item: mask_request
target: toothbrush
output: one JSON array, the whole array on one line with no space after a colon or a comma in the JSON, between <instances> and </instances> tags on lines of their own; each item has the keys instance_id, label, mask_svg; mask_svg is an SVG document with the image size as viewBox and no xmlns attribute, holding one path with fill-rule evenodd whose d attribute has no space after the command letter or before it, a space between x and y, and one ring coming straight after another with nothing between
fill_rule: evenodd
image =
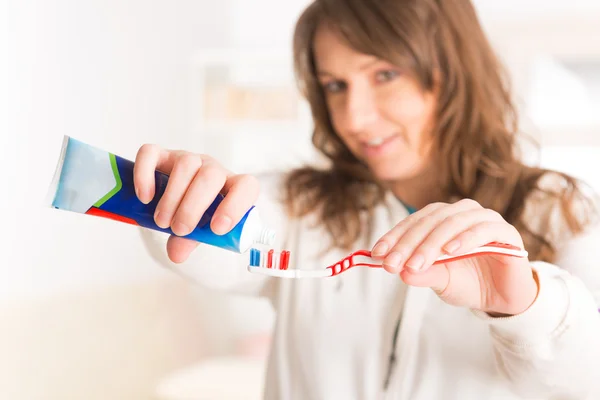
<instances>
[{"instance_id":1,"label":"toothbrush","mask_svg":"<svg viewBox=\"0 0 600 400\"><path fill-rule=\"evenodd\" d=\"M336 276L355 266L361 266L375 268L382 268L382 260L376 260L371 257L371 252L367 250L359 250L352 253L325 269L315 270L289 269L289 262L290 252L286 250L280 252L276 252L272 249L265 252L255 248L250 249L250 258L248 267L248 271L253 273L283 278L320 278ZM496 242L492 242L465 253L457 255L441 255L433 264L437 264L446 263L480 255L495 254L524 258L528 256L528 252L512 245Z\"/></svg>"}]
</instances>

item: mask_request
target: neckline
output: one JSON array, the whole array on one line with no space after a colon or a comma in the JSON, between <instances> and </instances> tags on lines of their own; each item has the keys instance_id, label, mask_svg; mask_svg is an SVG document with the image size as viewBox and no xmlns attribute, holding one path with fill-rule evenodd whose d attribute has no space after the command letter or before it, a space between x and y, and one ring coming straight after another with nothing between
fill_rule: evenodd
<instances>
[{"instance_id":1,"label":"neckline","mask_svg":"<svg viewBox=\"0 0 600 400\"><path fill-rule=\"evenodd\" d=\"M407 210L409 214L412 214L416 212L417 210L417 209L411 206L404 204L403 204L404 206Z\"/></svg>"},{"instance_id":2,"label":"neckline","mask_svg":"<svg viewBox=\"0 0 600 400\"><path fill-rule=\"evenodd\" d=\"M402 205L408 212L410 214L412 214L419 210L418 209L403 202L399 200L399 201Z\"/></svg>"}]
</instances>

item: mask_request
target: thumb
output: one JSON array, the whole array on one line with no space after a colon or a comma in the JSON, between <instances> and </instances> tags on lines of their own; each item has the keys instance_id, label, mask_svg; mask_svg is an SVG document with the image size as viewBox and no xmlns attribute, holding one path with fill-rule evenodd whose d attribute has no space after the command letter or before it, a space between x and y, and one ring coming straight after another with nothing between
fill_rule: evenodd
<instances>
[{"instance_id":1,"label":"thumb","mask_svg":"<svg viewBox=\"0 0 600 400\"><path fill-rule=\"evenodd\" d=\"M449 271L445 263L438 265L434 265L423 271L415 271L406 267L401 271L400 276L404 282L408 285L420 287L428 287L434 290L440 296L448 286L450 279Z\"/></svg>"},{"instance_id":2,"label":"thumb","mask_svg":"<svg viewBox=\"0 0 600 400\"><path fill-rule=\"evenodd\" d=\"M172 235L169 238L167 242L167 253L171 261L175 263L182 263L187 260L187 259L191 253L199 244L198 242L188 239Z\"/></svg>"}]
</instances>

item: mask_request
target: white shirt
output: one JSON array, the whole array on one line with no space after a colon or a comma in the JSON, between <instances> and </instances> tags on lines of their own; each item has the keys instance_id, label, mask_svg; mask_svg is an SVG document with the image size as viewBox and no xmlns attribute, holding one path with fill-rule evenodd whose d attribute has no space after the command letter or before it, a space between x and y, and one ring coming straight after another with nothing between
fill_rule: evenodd
<instances>
[{"instance_id":1,"label":"white shirt","mask_svg":"<svg viewBox=\"0 0 600 400\"><path fill-rule=\"evenodd\" d=\"M202 244L185 264L164 264L200 284L233 292L268 297L277 313L273 343L268 364L265 398L269 400L352 399L448 400L515 399L600 399L600 240L600 229L595 229L563 246L556 266L540 262L531 262L538 275L540 288L538 297L532 306L522 314L507 318L490 318L486 314L444 304L431 289L406 286L399 277L378 269L355 267L333 278L299 280L270 278L249 273L246 269L248 257ZM327 233L310 218L290 222L277 200L278 181L275 177L261 180L261 195L256 205L267 226L277 229L279 242L275 248L291 250L290 268L321 269L344 257L346 253L329 247ZM373 235L363 238L356 248L370 249L376 240L407 215L407 210L390 195L386 204L375 209ZM401 317L395 348L392 348L395 327ZM155 248L151 251L163 260L164 248ZM394 349L396 364L390 366L390 355ZM384 384L388 372L390 377L387 389Z\"/></svg>"}]
</instances>

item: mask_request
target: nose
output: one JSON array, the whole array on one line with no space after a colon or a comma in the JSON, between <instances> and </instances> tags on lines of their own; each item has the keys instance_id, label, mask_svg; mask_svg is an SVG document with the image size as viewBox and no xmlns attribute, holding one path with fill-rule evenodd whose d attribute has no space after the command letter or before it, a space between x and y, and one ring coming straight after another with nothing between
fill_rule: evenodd
<instances>
[{"instance_id":1,"label":"nose","mask_svg":"<svg viewBox=\"0 0 600 400\"><path fill-rule=\"evenodd\" d=\"M346 96L345 113L345 121L347 131L354 134L358 134L365 131L377 121L379 117L379 113L376 100L373 91L364 87L356 86L352 88L348 88Z\"/></svg>"}]
</instances>

